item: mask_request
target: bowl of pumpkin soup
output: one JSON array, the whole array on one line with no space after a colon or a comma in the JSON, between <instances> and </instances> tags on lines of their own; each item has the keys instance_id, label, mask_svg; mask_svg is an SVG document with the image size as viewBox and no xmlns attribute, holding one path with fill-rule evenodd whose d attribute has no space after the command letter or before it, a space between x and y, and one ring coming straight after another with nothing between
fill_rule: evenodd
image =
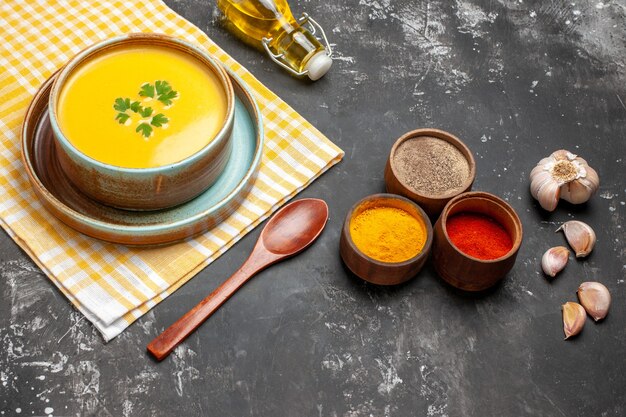
<instances>
[{"instance_id":1,"label":"bowl of pumpkin soup","mask_svg":"<svg viewBox=\"0 0 626 417\"><path fill-rule=\"evenodd\" d=\"M132 210L157 210L181 204L199 195L216 181L229 160L234 119L234 93L230 79L221 65L204 50L185 41L159 34L131 34L106 40L87 48L71 59L62 70L53 85L48 105L52 130L61 168L72 184L89 197L113 207Z\"/></svg>"}]
</instances>

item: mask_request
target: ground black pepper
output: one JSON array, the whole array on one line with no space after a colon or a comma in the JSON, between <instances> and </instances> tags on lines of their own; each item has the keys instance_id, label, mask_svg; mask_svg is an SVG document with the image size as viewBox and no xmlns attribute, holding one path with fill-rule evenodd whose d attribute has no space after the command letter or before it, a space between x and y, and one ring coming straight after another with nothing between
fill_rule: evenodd
<instances>
[{"instance_id":1,"label":"ground black pepper","mask_svg":"<svg viewBox=\"0 0 626 417\"><path fill-rule=\"evenodd\" d=\"M464 156L455 146L444 140L432 137L423 136L406 140L397 148L394 157L394 163L398 179L403 183L418 193L428 195L437 195L446 194L451 191L458 191L470 175L470 169L468 161Z\"/></svg>"}]
</instances>

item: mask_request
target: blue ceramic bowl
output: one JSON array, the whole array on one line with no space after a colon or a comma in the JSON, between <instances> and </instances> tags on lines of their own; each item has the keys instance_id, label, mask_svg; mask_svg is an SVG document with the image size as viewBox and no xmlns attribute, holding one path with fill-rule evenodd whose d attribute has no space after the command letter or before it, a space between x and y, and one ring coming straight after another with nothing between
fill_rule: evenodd
<instances>
[{"instance_id":1,"label":"blue ceramic bowl","mask_svg":"<svg viewBox=\"0 0 626 417\"><path fill-rule=\"evenodd\" d=\"M130 34L100 42L84 50L71 59L59 74L52 87L48 105L51 125L60 166L67 177L79 190L91 198L109 206L131 210L156 210L176 206L192 199L210 187L218 178L223 171L230 157L235 103L233 88L229 77L223 67L205 51L185 41L159 34ZM58 123L58 105L60 93L70 74L84 62L110 48L119 48L127 45L156 45L184 52L195 58L213 72L221 84L227 100L227 112L222 128L208 145L192 155L176 163L152 168L126 168L103 163L81 152L67 139Z\"/></svg>"}]
</instances>

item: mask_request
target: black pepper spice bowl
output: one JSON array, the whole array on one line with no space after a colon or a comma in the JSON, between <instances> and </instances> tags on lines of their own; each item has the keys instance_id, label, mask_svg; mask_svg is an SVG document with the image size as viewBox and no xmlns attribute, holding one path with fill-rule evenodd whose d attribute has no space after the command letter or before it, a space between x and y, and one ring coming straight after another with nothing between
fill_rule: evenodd
<instances>
[{"instance_id":1,"label":"black pepper spice bowl","mask_svg":"<svg viewBox=\"0 0 626 417\"><path fill-rule=\"evenodd\" d=\"M451 199L460 194L471 190L476 174L476 166L474 158L469 148L457 137L447 132L438 129L424 128L411 131L400 137L393 145L388 158L384 174L387 192L404 196L420 205L434 222L445 206ZM460 180L453 188L429 193L424 191L419 191L402 179L401 171L396 156L401 145L406 141L412 139L431 139L433 138L444 141L454 146L460 152L467 162L467 177ZM427 176L428 172L422 172L424 168L416 164L413 174ZM441 188L446 184L433 184Z\"/></svg>"}]
</instances>

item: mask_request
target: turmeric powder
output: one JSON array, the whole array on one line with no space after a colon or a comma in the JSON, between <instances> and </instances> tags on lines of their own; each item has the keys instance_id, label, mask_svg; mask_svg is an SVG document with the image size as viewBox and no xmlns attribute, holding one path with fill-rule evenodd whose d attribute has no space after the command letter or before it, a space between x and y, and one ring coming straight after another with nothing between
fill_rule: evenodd
<instances>
[{"instance_id":1,"label":"turmeric powder","mask_svg":"<svg viewBox=\"0 0 626 417\"><path fill-rule=\"evenodd\" d=\"M351 219L350 226L350 235L357 248L366 255L381 262L394 263L402 262L412 258L421 252L426 242L426 229L424 223L403 209L392 207L377 206L366 209Z\"/></svg>"}]
</instances>

